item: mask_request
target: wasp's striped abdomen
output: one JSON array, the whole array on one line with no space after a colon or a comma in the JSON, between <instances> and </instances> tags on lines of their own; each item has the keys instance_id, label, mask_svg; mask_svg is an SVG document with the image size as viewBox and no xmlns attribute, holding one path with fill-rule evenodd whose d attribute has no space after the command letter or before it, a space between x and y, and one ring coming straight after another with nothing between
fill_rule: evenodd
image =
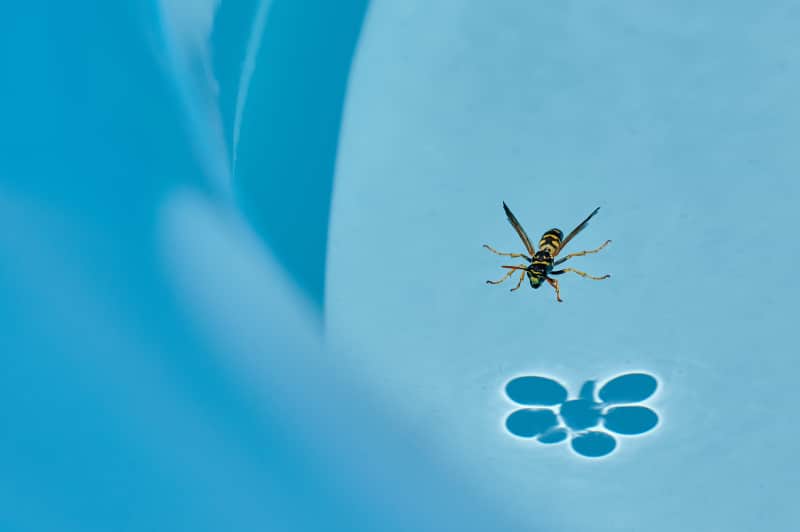
<instances>
[{"instance_id":1,"label":"wasp's striped abdomen","mask_svg":"<svg viewBox=\"0 0 800 532\"><path fill-rule=\"evenodd\" d=\"M556 228L552 228L543 234L539 242L539 250L549 252L550 256L555 256L557 252L560 248L563 237L563 232Z\"/></svg>"}]
</instances>

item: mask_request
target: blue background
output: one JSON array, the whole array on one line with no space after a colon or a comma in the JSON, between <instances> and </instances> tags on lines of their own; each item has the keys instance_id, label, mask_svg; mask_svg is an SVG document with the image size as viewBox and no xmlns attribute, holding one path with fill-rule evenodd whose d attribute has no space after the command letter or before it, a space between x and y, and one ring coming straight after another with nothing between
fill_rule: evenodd
<instances>
[{"instance_id":1,"label":"blue background","mask_svg":"<svg viewBox=\"0 0 800 532\"><path fill-rule=\"evenodd\" d=\"M788 530L799 518L793 499L798 433L794 341L798 151L799 9L792 3L593 2L465 1L268 0L233 2L165 0L131 5L82 2L14 6L0 27L0 111L0 294L0 530L589 530ZM523 374L552 375L576 395L581 382L642 370L659 377L659 389L651 404L662 420L653 433L623 440L611 456L595 461L509 437L501 425L513 406L502 393L507 380ZM506 251L521 250L501 211L505 199L534 239L551 226L569 230L597 205L603 207L571 251L615 241L598 255L575 259L574 267L613 277L600 283L563 275L561 305L550 291L486 286L505 262L480 247L484 242Z\"/></svg>"}]
</instances>

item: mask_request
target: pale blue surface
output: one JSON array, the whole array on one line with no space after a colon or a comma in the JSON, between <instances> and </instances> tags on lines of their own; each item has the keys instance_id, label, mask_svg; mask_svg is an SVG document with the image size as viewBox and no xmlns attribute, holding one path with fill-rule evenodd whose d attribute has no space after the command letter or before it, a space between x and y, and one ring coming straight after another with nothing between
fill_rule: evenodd
<instances>
[{"instance_id":1,"label":"pale blue surface","mask_svg":"<svg viewBox=\"0 0 800 532\"><path fill-rule=\"evenodd\" d=\"M791 3L602 2L598 3L418 1L342 1L338 10L322 0L165 1L142 3L55 3L10 7L0 32L0 104L5 126L0 134L0 390L0 531L266 530L790 530L800 517L793 501L799 418L793 391L797 365L791 325L795 322L798 201L798 8ZM598 381L593 401L615 402L604 382L630 371L654 374L659 388L642 402L660 416L656 428L637 436L620 435L611 455L591 460L569 451L567 440L542 444L509 436L503 423L515 407L503 389L514 376L538 375L556 379L573 399L591 397L586 381ZM480 244L516 251L520 246L500 207L506 200L534 238L552 225L567 230L599 204L603 209L571 246L574 251L615 240L598 255L575 259L575 266L613 279L601 282L563 276L561 305L550 291L486 286L504 263ZM645 425L610 410L611 428L635 432ZM580 403L574 427L589 416ZM329 339L319 334L323 311Z\"/></svg>"},{"instance_id":2,"label":"pale blue surface","mask_svg":"<svg viewBox=\"0 0 800 532\"><path fill-rule=\"evenodd\" d=\"M794 92L800 78L797 30L800 11L794 3L660 2L439 1L373 2L353 70L342 133L331 218L326 306L328 330L335 337L360 346L346 358L382 396L392 399L472 481L534 527L542 513L557 516L564 531L791 530L800 519L794 499L800 417L794 392L798 362L793 332L799 291L796 279L800 151L800 112ZM627 371L652 374L659 380L658 391L644 403L659 415L658 426L641 436L619 436L617 448L605 458L590 460L571 452L568 442L546 445L508 435L504 420L517 407L502 391L510 379L527 374L555 378L576 398L586 380L604 381ZM562 304L549 287L508 293L513 283L489 287L483 281L502 277L501 264L519 264L481 248L485 242L503 251L524 251L501 208L504 199L534 239L553 226L568 232L599 204L602 209L568 249L592 249L608 238L614 242L598 254L573 259L567 264L596 275L611 273L611 280L595 282L568 273L560 277ZM646 427L645 411L609 412L611 428L631 431L635 422ZM552 423L539 413L528 431Z\"/></svg>"}]
</instances>

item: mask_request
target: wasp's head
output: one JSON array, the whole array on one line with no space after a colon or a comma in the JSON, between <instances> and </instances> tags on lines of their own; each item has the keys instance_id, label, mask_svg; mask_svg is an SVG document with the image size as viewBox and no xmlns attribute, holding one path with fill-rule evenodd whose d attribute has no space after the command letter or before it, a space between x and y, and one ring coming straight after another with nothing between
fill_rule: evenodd
<instances>
[{"instance_id":1,"label":"wasp's head","mask_svg":"<svg viewBox=\"0 0 800 532\"><path fill-rule=\"evenodd\" d=\"M532 288L537 289L541 286L544 281L544 277L540 275L534 271L528 270L527 274L529 279L530 284Z\"/></svg>"}]
</instances>

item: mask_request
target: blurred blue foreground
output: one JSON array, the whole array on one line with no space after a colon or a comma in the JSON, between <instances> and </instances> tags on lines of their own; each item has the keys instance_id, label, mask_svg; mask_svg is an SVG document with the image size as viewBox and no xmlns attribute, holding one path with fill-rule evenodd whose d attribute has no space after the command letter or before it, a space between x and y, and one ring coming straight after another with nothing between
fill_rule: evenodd
<instances>
[{"instance_id":1,"label":"blurred blue foreground","mask_svg":"<svg viewBox=\"0 0 800 532\"><path fill-rule=\"evenodd\" d=\"M335 142L347 70L366 2L345 2L334 12L322 2L188 2L166 1L149 3L52 3L12 6L0 32L1 65L6 74L0 100L5 125L0 144L0 344L3 370L0 374L0 531L426 530L484 530L499 517L427 451L424 438L407 430L388 410L360 390L322 345L320 325L324 248ZM267 149L262 139L287 137L269 127L285 125L291 117L304 121L310 143L285 160L287 147L263 164L260 180L269 231L254 231L237 196L233 174L234 158L246 182L260 166L254 152ZM304 112L301 100L314 95L303 91L284 103L302 115L255 118L245 112L245 101L268 107L270 98L309 81L297 67L283 85L264 87L280 78L288 59L275 56L296 50L332 70L318 74L317 95ZM308 250L299 270L293 266L292 246ZM297 159L299 177L317 184L290 181L292 159ZM269 217L283 207L282 225ZM299 217L297 203L312 206ZM247 96L250 84L262 91ZM272 55L261 58L262 43ZM302 130L288 135L295 144Z\"/></svg>"}]
</instances>

